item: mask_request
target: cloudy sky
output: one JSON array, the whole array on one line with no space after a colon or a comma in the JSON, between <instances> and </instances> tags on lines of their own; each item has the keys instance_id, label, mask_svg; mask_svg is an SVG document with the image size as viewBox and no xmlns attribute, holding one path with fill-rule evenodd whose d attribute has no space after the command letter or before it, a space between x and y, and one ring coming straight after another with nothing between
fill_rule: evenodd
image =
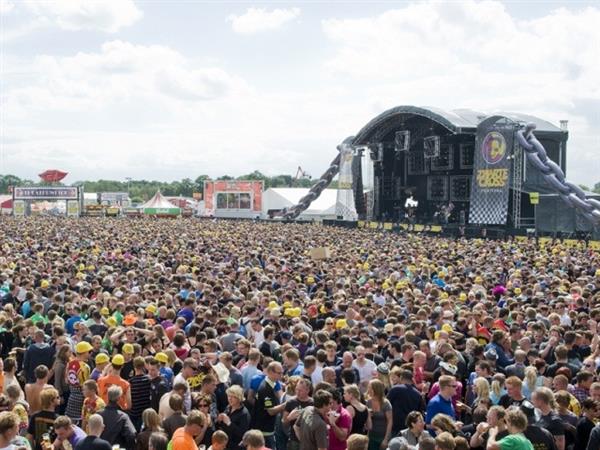
<instances>
[{"instance_id":1,"label":"cloudy sky","mask_svg":"<svg viewBox=\"0 0 600 450\"><path fill-rule=\"evenodd\" d=\"M0 0L0 174L10 173L34 179L43 169L56 168L71 173L65 181L102 178L121 179L127 177L166 180L221 174L239 175L257 169L269 174L294 173L298 165L317 177L336 154L335 146L385 109L402 104L446 108L470 108L482 111L517 111L537 115L554 123L569 119L568 177L581 184L600 182L600 4L596 1L533 2L465 1L437 2L352 1L247 2L179 0Z\"/></svg>"}]
</instances>

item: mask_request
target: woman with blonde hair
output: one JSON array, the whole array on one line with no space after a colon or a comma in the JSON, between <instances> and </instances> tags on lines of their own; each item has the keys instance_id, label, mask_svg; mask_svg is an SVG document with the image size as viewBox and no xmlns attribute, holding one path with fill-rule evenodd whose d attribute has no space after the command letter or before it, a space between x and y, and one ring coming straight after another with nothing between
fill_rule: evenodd
<instances>
[{"instance_id":1,"label":"woman with blonde hair","mask_svg":"<svg viewBox=\"0 0 600 450\"><path fill-rule=\"evenodd\" d=\"M148 450L150 437L153 433L158 432L162 432L161 421L159 414L152 408L148 408L143 411L142 415L143 427L143 431L137 435L136 450Z\"/></svg>"},{"instance_id":2,"label":"woman with blonde hair","mask_svg":"<svg viewBox=\"0 0 600 450\"><path fill-rule=\"evenodd\" d=\"M393 420L391 403L385 397L385 386L379 379L373 379L368 383L367 394L367 405L369 412L366 427L369 443L368 450L385 450L391 437L392 424Z\"/></svg>"},{"instance_id":3,"label":"woman with blonde hair","mask_svg":"<svg viewBox=\"0 0 600 450\"><path fill-rule=\"evenodd\" d=\"M478 406L482 404L489 405L490 401L490 387L489 383L486 378L478 377L475 381L473 385L473 392L476 396L471 406L474 410Z\"/></svg>"},{"instance_id":4,"label":"woman with blonde hair","mask_svg":"<svg viewBox=\"0 0 600 450\"><path fill-rule=\"evenodd\" d=\"M369 415L369 411L366 405L361 401L361 397L359 389L357 385L348 385L344 387L344 400L347 404L346 408L352 418L352 425L351 434L360 433L364 433L367 420Z\"/></svg>"},{"instance_id":5,"label":"woman with blonde hair","mask_svg":"<svg viewBox=\"0 0 600 450\"><path fill-rule=\"evenodd\" d=\"M506 378L504 374L498 373L493 376L491 385L490 394L490 399L493 405L498 405L501 397L506 394L506 390L505 386Z\"/></svg>"},{"instance_id":6,"label":"woman with blonde hair","mask_svg":"<svg viewBox=\"0 0 600 450\"><path fill-rule=\"evenodd\" d=\"M251 416L244 404L244 396L243 389L237 385L233 385L226 390L228 405L224 413L219 414L216 419L216 428L225 432L229 437L228 443L226 448L230 450L236 449L242 440L243 436L250 426Z\"/></svg>"},{"instance_id":7,"label":"woman with blonde hair","mask_svg":"<svg viewBox=\"0 0 600 450\"><path fill-rule=\"evenodd\" d=\"M527 400L531 401L531 397L536 388L543 386L543 382L542 378L538 376L538 372L536 366L527 366L524 372L525 376L524 377L522 390L523 396L527 397Z\"/></svg>"}]
</instances>

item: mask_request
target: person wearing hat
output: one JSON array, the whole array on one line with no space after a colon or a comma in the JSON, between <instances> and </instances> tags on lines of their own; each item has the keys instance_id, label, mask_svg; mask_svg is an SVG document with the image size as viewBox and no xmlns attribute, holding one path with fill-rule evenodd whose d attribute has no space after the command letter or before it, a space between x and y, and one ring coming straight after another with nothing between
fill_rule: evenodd
<instances>
[{"instance_id":1,"label":"person wearing hat","mask_svg":"<svg viewBox=\"0 0 600 450\"><path fill-rule=\"evenodd\" d=\"M119 399L118 404L123 411L127 411L131 404L131 399L130 384L119 375L125 362L124 356L120 354L117 354L112 357L111 364L108 368L108 373L105 375L100 377L98 381L98 391L104 402L108 404L108 391L111 386L119 386L123 393Z\"/></svg>"},{"instance_id":2,"label":"person wearing hat","mask_svg":"<svg viewBox=\"0 0 600 450\"><path fill-rule=\"evenodd\" d=\"M174 375L173 371L169 365L169 358L167 354L163 352L157 352L155 358L159 364L159 372L164 378L166 382L170 389L173 383Z\"/></svg>"},{"instance_id":3,"label":"person wearing hat","mask_svg":"<svg viewBox=\"0 0 600 450\"><path fill-rule=\"evenodd\" d=\"M134 364L133 362L135 350L133 344L129 343L123 344L121 349L124 359L124 363L121 372L121 376L124 380L128 381L134 374Z\"/></svg>"},{"instance_id":4,"label":"person wearing hat","mask_svg":"<svg viewBox=\"0 0 600 450\"><path fill-rule=\"evenodd\" d=\"M98 381L104 370L104 369L108 364L110 360L109 355L103 352L99 352L94 359L95 364L95 368L92 370L90 378L95 381Z\"/></svg>"},{"instance_id":5,"label":"person wearing hat","mask_svg":"<svg viewBox=\"0 0 600 450\"><path fill-rule=\"evenodd\" d=\"M89 356L90 352L93 348L90 343L86 341L82 341L77 344L75 348L76 357L67 364L66 373L66 377L70 393L65 414L72 419L75 424L81 424L81 414L84 401L83 388L84 383L90 378L90 368L88 364Z\"/></svg>"}]
</instances>

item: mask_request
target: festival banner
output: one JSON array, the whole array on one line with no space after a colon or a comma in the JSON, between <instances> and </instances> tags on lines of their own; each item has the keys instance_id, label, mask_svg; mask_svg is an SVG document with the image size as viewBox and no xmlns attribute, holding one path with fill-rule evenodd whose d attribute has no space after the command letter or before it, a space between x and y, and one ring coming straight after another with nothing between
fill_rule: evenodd
<instances>
[{"instance_id":1,"label":"festival banner","mask_svg":"<svg viewBox=\"0 0 600 450\"><path fill-rule=\"evenodd\" d=\"M13 193L14 199L27 200L59 200L78 199L78 187L15 187Z\"/></svg>"},{"instance_id":2,"label":"festival banner","mask_svg":"<svg viewBox=\"0 0 600 450\"><path fill-rule=\"evenodd\" d=\"M67 203L67 216L72 217L78 217L79 215L79 202L76 200L68 200Z\"/></svg>"},{"instance_id":3,"label":"festival banner","mask_svg":"<svg viewBox=\"0 0 600 450\"><path fill-rule=\"evenodd\" d=\"M513 148L515 128L514 122L502 117L494 116L484 121L478 126L477 133L474 160L474 167L471 187L469 223L485 225L505 225L507 221L510 184L511 162L509 158Z\"/></svg>"},{"instance_id":4,"label":"festival banner","mask_svg":"<svg viewBox=\"0 0 600 450\"><path fill-rule=\"evenodd\" d=\"M13 212L14 216L21 217L25 215L25 201L21 200L14 200L13 203Z\"/></svg>"}]
</instances>

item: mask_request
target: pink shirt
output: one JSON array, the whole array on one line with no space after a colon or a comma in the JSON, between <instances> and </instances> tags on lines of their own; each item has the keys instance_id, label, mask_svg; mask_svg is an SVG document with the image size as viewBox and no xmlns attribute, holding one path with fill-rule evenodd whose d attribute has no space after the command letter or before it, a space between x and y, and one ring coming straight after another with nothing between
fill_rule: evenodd
<instances>
[{"instance_id":1,"label":"pink shirt","mask_svg":"<svg viewBox=\"0 0 600 450\"><path fill-rule=\"evenodd\" d=\"M346 429L348 432L348 436L352 426L352 418L348 411L344 407L340 405L336 412L340 414L335 424L340 428ZM347 444L346 440L341 441L337 437L332 427L330 425L329 430L329 445L328 450L344 450L347 448Z\"/></svg>"}]
</instances>

